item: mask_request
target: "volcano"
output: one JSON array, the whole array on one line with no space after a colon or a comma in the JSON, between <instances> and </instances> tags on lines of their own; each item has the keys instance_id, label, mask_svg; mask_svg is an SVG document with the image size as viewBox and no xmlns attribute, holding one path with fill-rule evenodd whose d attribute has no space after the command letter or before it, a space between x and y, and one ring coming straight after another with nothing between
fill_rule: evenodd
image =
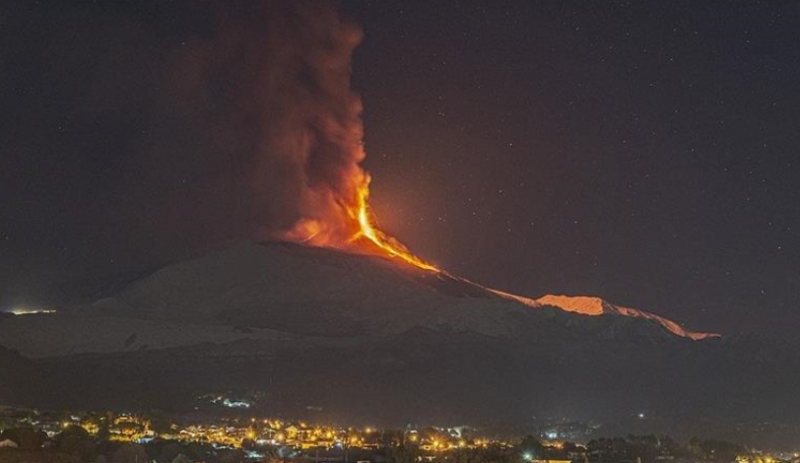
<instances>
[{"instance_id":1,"label":"volcano","mask_svg":"<svg viewBox=\"0 0 800 463\"><path fill-rule=\"evenodd\" d=\"M578 324L606 326L631 325L649 336L698 340L716 335L685 330L673 321L640 310L617 307L598 298L549 296L533 299L488 288L442 271L433 271L377 254L356 254L325 248L304 246L286 242L255 243L244 242L197 258L168 265L86 306L66 310L62 315L136 321L140 323L219 327L229 326L268 331L284 335L376 337L394 335L418 328L435 330L444 329L496 337L515 337L521 329L518 319L535 320L554 312L575 319ZM16 339L10 331L1 337L26 355L43 356L66 352L72 353L93 352L101 345L90 341L96 336L104 337L104 329L93 333L78 333L73 341L67 332L57 337ZM139 333L131 346L181 345L184 341L168 342ZM56 323L60 330L60 317L18 317L7 322L5 327L19 323Z\"/></svg>"},{"instance_id":2,"label":"volcano","mask_svg":"<svg viewBox=\"0 0 800 463\"><path fill-rule=\"evenodd\" d=\"M798 351L763 340L691 332L670 321L647 312L619 307L596 298L549 296L531 299L496 291L440 271L429 271L396 259L293 244L244 242L197 257L167 265L87 303L60 307L56 314L3 317L0 321L0 343L23 354L16 360L37 371L28 377L48 377L49 392L38 387L31 404L56 407L194 409L205 395L222 392L252 396L257 412L326 421L402 425L409 422L523 426L542 416L612 420L645 412L728 420L763 418L793 420L800 415L800 400L793 394L776 395L800 386L800 379L790 373L800 367Z\"/></svg>"}]
</instances>

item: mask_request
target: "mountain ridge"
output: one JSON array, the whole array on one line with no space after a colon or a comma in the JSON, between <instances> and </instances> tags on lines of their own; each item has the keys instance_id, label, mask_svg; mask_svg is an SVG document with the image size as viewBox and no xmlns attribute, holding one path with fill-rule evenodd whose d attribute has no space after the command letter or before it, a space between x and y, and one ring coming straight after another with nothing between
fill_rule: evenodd
<instances>
[{"instance_id":1,"label":"mountain ridge","mask_svg":"<svg viewBox=\"0 0 800 463\"><path fill-rule=\"evenodd\" d=\"M590 316L615 315L651 320L659 324L672 333L679 336L695 340L720 337L721 334L690 331L684 328L676 322L656 314L637 309L616 305L596 296L577 296L553 295L549 294L534 300L543 305L553 306L566 311Z\"/></svg>"}]
</instances>

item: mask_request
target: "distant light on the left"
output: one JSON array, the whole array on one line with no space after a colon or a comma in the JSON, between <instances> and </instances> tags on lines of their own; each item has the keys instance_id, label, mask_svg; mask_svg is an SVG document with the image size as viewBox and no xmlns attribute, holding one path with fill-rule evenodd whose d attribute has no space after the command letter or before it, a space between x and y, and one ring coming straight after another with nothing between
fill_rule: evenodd
<instances>
[{"instance_id":1,"label":"distant light on the left","mask_svg":"<svg viewBox=\"0 0 800 463\"><path fill-rule=\"evenodd\" d=\"M55 314L57 311L54 309L40 309L18 308L12 308L10 309L3 310L3 314L4 313L10 314L18 316L26 315L49 314Z\"/></svg>"}]
</instances>

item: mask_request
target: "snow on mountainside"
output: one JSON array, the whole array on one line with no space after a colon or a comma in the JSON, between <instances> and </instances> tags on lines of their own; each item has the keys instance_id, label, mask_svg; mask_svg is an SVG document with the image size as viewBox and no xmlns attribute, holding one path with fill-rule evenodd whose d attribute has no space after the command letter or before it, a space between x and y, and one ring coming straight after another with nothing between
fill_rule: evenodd
<instances>
[{"instance_id":1,"label":"snow on mountainside","mask_svg":"<svg viewBox=\"0 0 800 463\"><path fill-rule=\"evenodd\" d=\"M554 330L572 329L595 335L606 329L604 336L677 336L698 341L713 335L685 331L677 323L643 311L615 306L598 298L546 296L537 300L491 289L444 272L432 273L387 258L291 244L243 242L208 254L169 265L129 283L89 305L81 305L44 316L12 317L0 322L0 341L30 357L170 348L207 342L224 343L247 339L272 342L310 336L332 337L391 336L417 328L477 333L484 336L514 338L530 336L561 338ZM562 310L567 317L550 319L544 306Z\"/></svg>"},{"instance_id":2,"label":"snow on mountainside","mask_svg":"<svg viewBox=\"0 0 800 463\"><path fill-rule=\"evenodd\" d=\"M308 247L287 243L242 243L198 258L168 266L132 284L109 299L97 302L95 306L115 313L167 320L199 319L238 326L269 328L297 333L329 335L384 334L401 332L416 326L432 327L449 326L458 330L468 330L492 336L510 334L518 323L508 318L511 313L520 314L545 305L584 315L610 315L647 320L680 337L697 340L711 335L686 331L671 320L639 310L615 306L597 298L549 296L536 300L488 288L445 272L432 273L379 256L353 254L332 249Z\"/></svg>"},{"instance_id":3,"label":"snow on mountainside","mask_svg":"<svg viewBox=\"0 0 800 463\"><path fill-rule=\"evenodd\" d=\"M704 333L688 331L672 320L647 312L636 309L614 305L598 297L582 296L547 295L535 300L540 304L556 307L566 311L592 316L607 315L615 315L646 319L658 323L673 334L695 340L705 339L711 337L720 337L714 333Z\"/></svg>"},{"instance_id":4,"label":"snow on mountainside","mask_svg":"<svg viewBox=\"0 0 800 463\"><path fill-rule=\"evenodd\" d=\"M166 266L147 277L136 281L110 297L94 302L93 308L111 316L139 317L164 321L186 321L256 328L267 328L296 334L330 336L384 335L405 331L418 326L428 327L447 326L456 330L468 330L491 336L507 335L516 327L509 315L525 316L526 308L471 283L443 274L432 273L380 257L353 254L330 249L309 247L288 243L258 243L245 242L190 260Z\"/></svg>"}]
</instances>

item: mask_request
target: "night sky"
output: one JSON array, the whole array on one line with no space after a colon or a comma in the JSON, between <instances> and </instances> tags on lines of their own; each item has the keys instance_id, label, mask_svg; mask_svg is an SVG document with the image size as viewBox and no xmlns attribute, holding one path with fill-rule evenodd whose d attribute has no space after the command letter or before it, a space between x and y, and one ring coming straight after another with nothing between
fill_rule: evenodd
<instances>
[{"instance_id":1,"label":"night sky","mask_svg":"<svg viewBox=\"0 0 800 463\"><path fill-rule=\"evenodd\" d=\"M535 297L548 293L594 295L673 318L696 330L792 336L800 322L800 129L800 4L789 2L564 2L432 2L344 1L339 10L362 26L366 37L354 55L353 84L363 98L367 170L373 175L372 204L381 225L419 254L451 272L497 288ZM53 2L5 1L0 6L0 296L2 306L44 304L165 262L250 236L265 224L248 192L248 160L257 135L238 126L248 89L230 85L249 70L254 58L219 38L219 19L246 39L261 32L245 22L247 5L228 2Z\"/></svg>"}]
</instances>

